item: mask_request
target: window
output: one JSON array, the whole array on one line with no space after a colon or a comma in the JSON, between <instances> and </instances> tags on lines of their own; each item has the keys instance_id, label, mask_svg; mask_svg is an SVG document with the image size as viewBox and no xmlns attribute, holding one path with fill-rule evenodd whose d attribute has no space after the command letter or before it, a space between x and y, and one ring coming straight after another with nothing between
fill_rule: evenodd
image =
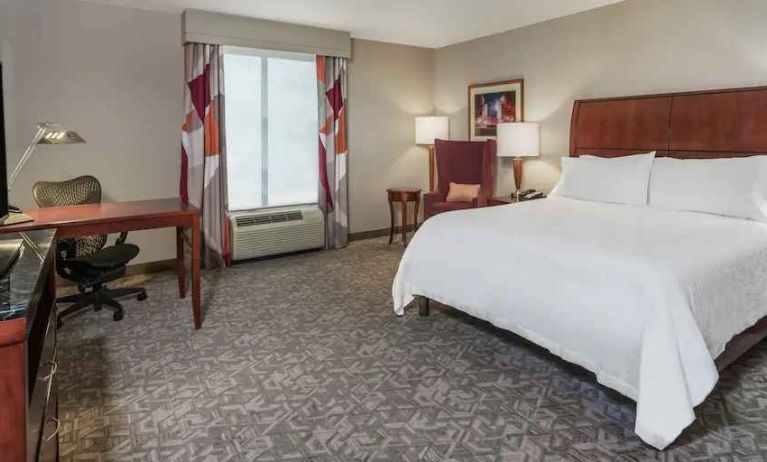
<instances>
[{"instance_id":1,"label":"window","mask_svg":"<svg viewBox=\"0 0 767 462\"><path fill-rule=\"evenodd\" d=\"M228 201L230 210L241 210L285 205L317 203L318 163L317 85L314 55L226 47L224 54L225 122L227 154Z\"/></svg>"}]
</instances>

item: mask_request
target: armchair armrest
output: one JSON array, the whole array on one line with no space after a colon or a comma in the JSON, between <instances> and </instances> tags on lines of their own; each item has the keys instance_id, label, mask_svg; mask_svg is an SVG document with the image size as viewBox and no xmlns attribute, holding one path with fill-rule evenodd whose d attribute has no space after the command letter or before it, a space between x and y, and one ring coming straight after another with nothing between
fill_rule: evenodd
<instances>
[{"instance_id":1,"label":"armchair armrest","mask_svg":"<svg viewBox=\"0 0 767 462\"><path fill-rule=\"evenodd\" d=\"M423 194L424 208L428 208L433 204L439 202L444 202L446 199L446 194L442 192L437 190Z\"/></svg>"},{"instance_id":2,"label":"armchair armrest","mask_svg":"<svg viewBox=\"0 0 767 462\"><path fill-rule=\"evenodd\" d=\"M481 207L487 207L488 197L483 194L478 195L473 201L471 201L474 208Z\"/></svg>"},{"instance_id":3,"label":"armchair armrest","mask_svg":"<svg viewBox=\"0 0 767 462\"><path fill-rule=\"evenodd\" d=\"M490 198L488 193L485 191L480 191L479 195L473 201L473 206L476 207L486 207L488 204Z\"/></svg>"},{"instance_id":4,"label":"armchair armrest","mask_svg":"<svg viewBox=\"0 0 767 462\"><path fill-rule=\"evenodd\" d=\"M424 219L428 219L436 213L433 205L439 202L444 202L446 198L446 194L438 190L423 194L424 214Z\"/></svg>"}]
</instances>

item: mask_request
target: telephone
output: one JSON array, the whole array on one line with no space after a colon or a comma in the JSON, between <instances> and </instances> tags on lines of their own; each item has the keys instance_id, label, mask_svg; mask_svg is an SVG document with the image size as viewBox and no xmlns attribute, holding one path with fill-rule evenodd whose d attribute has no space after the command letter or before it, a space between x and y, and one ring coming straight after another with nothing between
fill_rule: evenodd
<instances>
[{"instance_id":1,"label":"telephone","mask_svg":"<svg viewBox=\"0 0 767 462\"><path fill-rule=\"evenodd\" d=\"M532 189L527 189L519 193L519 200L521 201L537 199L544 198L545 194L541 192L537 192L536 190Z\"/></svg>"}]
</instances>

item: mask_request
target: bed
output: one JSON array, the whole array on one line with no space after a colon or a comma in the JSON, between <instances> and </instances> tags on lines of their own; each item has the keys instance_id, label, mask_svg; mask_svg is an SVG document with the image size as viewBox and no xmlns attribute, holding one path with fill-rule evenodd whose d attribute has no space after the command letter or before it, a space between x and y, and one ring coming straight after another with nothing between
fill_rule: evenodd
<instances>
[{"instance_id":1,"label":"bed","mask_svg":"<svg viewBox=\"0 0 767 462\"><path fill-rule=\"evenodd\" d=\"M415 299L422 315L428 314L428 300L434 300L490 322L545 347L554 354L594 372L599 382L637 401L635 433L658 450L667 447L695 419L694 407L702 402L717 383L718 371L766 335L762 320L767 313L767 225L754 221L700 213L577 200L558 197L525 203L448 213L426 220L405 251L392 288L395 312L400 315ZM767 154L767 87L575 101L571 123L570 156L588 154L611 158L655 150L658 156L702 159Z\"/></svg>"}]
</instances>

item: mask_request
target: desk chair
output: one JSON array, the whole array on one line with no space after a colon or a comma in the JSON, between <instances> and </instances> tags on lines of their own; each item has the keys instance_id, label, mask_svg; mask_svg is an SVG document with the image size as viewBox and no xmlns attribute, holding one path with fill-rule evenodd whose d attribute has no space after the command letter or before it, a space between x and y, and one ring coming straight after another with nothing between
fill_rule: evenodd
<instances>
[{"instance_id":1,"label":"desk chair","mask_svg":"<svg viewBox=\"0 0 767 462\"><path fill-rule=\"evenodd\" d=\"M144 288L125 288L109 289L105 284L124 276L127 263L138 255L139 249L136 245L125 243L128 234L123 231L113 246L105 247L107 236L101 235L72 239L60 239L57 244L56 271L63 278L77 283L79 294L58 298L56 302L73 304L60 312L57 323L61 325L63 317L93 305L95 311L100 311L104 305L112 310L114 322L123 319L123 307L115 298L136 294L139 301L148 298ZM39 207L51 207L99 203L101 199L101 185L94 176L81 176L76 178L59 182L38 182L33 187L34 200Z\"/></svg>"}]
</instances>

